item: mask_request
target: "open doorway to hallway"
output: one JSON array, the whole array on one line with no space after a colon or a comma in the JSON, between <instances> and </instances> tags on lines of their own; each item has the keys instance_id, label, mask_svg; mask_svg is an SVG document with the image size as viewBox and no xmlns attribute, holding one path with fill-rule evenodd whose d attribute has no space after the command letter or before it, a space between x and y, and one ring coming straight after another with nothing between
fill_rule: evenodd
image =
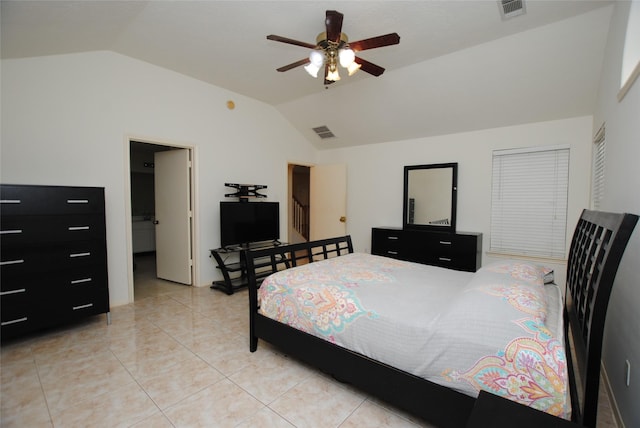
<instances>
[{"instance_id":1,"label":"open doorway to hallway","mask_svg":"<svg viewBox=\"0 0 640 428\"><path fill-rule=\"evenodd\" d=\"M309 242L310 222L310 167L302 165L289 164L288 178L289 186L289 194L288 211L289 215L288 222L288 239L290 243Z\"/></svg>"},{"instance_id":2,"label":"open doorway to hallway","mask_svg":"<svg viewBox=\"0 0 640 428\"><path fill-rule=\"evenodd\" d=\"M193 285L192 269L193 237L192 208L191 203L192 183L190 170L192 150L182 147L131 140L129 144L130 158L131 228L131 243L133 262L132 289L134 300L158 294L180 285ZM167 155L183 151L186 167L170 168L168 180L166 169L158 172L157 167L160 159L165 159ZM176 200L184 200L184 209L178 213L180 227L173 227L163 206L176 204ZM165 229L169 228L171 233L177 229L180 238L170 238L169 243L184 239L184 245L167 245L167 240L159 230L160 221ZM183 261L182 266L178 266L178 271L187 271L186 275L182 274L175 279L171 276L174 269L173 262L177 259ZM186 177L176 179L172 177L175 169L181 169ZM168 193L172 197L167 201Z\"/></svg>"},{"instance_id":3,"label":"open doorway to hallway","mask_svg":"<svg viewBox=\"0 0 640 428\"><path fill-rule=\"evenodd\" d=\"M310 165L288 164L289 201L288 236L289 242L294 243L336 237L345 235L347 230L346 201L347 183L346 164L334 164Z\"/></svg>"}]
</instances>

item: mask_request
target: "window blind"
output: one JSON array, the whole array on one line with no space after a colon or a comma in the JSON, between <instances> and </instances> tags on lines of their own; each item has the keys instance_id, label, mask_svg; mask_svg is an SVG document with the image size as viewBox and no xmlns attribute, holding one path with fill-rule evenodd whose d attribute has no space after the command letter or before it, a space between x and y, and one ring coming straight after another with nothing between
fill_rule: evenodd
<instances>
[{"instance_id":1,"label":"window blind","mask_svg":"<svg viewBox=\"0 0 640 428\"><path fill-rule=\"evenodd\" d=\"M554 258L564 258L566 250L566 234L569 166L569 147L562 146L493 151L490 251L510 254Z\"/></svg>"},{"instance_id":2,"label":"window blind","mask_svg":"<svg viewBox=\"0 0 640 428\"><path fill-rule=\"evenodd\" d=\"M591 192L592 208L597 210L602 208L601 207L604 195L605 169L605 165L606 159L605 155L606 151L605 136L605 127L604 123L597 133L594 139L593 154L592 177L592 187Z\"/></svg>"}]
</instances>

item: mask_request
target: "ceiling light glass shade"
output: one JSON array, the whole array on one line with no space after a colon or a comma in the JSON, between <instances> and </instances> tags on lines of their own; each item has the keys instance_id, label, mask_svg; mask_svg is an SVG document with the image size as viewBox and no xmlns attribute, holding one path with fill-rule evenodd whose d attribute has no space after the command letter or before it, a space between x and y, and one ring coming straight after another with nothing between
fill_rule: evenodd
<instances>
[{"instance_id":1,"label":"ceiling light glass shade","mask_svg":"<svg viewBox=\"0 0 640 428\"><path fill-rule=\"evenodd\" d=\"M338 54L339 58L340 64L342 67L347 68L353 63L355 59L355 55L354 51L348 48L344 48L346 49L340 49Z\"/></svg>"},{"instance_id":2,"label":"ceiling light glass shade","mask_svg":"<svg viewBox=\"0 0 640 428\"><path fill-rule=\"evenodd\" d=\"M334 70L329 70L326 77L326 80L332 81L336 81L340 80L340 77L337 68L332 69Z\"/></svg>"},{"instance_id":3,"label":"ceiling light glass shade","mask_svg":"<svg viewBox=\"0 0 640 428\"><path fill-rule=\"evenodd\" d=\"M314 63L309 63L309 64L304 67L304 68L308 73L310 75L315 78L317 78L318 72L320 69L320 67L313 64Z\"/></svg>"},{"instance_id":4,"label":"ceiling light glass shade","mask_svg":"<svg viewBox=\"0 0 640 428\"><path fill-rule=\"evenodd\" d=\"M347 67L348 71L348 75L351 76L357 72L361 67L362 66L354 61Z\"/></svg>"},{"instance_id":5,"label":"ceiling light glass shade","mask_svg":"<svg viewBox=\"0 0 640 428\"><path fill-rule=\"evenodd\" d=\"M310 63L319 68L323 65L324 61L324 55L321 51L317 50L312 50L309 55L309 57Z\"/></svg>"}]
</instances>

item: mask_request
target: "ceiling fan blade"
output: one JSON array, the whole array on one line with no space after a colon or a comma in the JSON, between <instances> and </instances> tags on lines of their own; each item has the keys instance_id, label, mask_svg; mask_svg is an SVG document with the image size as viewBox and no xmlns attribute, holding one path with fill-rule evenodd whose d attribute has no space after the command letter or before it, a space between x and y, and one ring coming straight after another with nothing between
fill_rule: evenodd
<instances>
[{"instance_id":1,"label":"ceiling fan blade","mask_svg":"<svg viewBox=\"0 0 640 428\"><path fill-rule=\"evenodd\" d=\"M269 40L277 41L280 42L290 44L307 48L311 49L315 49L316 45L296 40L280 36L274 35L268 35L266 38Z\"/></svg>"},{"instance_id":2,"label":"ceiling fan blade","mask_svg":"<svg viewBox=\"0 0 640 428\"><path fill-rule=\"evenodd\" d=\"M360 65L361 65L360 70L364 71L368 73L377 77L384 73L385 69L377 65L358 57L355 57L355 62Z\"/></svg>"},{"instance_id":3,"label":"ceiling fan blade","mask_svg":"<svg viewBox=\"0 0 640 428\"><path fill-rule=\"evenodd\" d=\"M306 64L310 62L309 58L305 58L303 59L298 61L281 67L276 70L279 72L284 72L289 70Z\"/></svg>"},{"instance_id":4,"label":"ceiling fan blade","mask_svg":"<svg viewBox=\"0 0 640 428\"><path fill-rule=\"evenodd\" d=\"M396 33L391 33L389 34L383 35L367 39L365 39L353 42L349 42L349 47L355 52L397 44L398 44L400 40L400 36Z\"/></svg>"},{"instance_id":5,"label":"ceiling fan blade","mask_svg":"<svg viewBox=\"0 0 640 428\"><path fill-rule=\"evenodd\" d=\"M339 43L340 41L343 19L343 14L333 10L327 10L326 13L326 20L325 20L327 40L332 42Z\"/></svg>"}]
</instances>

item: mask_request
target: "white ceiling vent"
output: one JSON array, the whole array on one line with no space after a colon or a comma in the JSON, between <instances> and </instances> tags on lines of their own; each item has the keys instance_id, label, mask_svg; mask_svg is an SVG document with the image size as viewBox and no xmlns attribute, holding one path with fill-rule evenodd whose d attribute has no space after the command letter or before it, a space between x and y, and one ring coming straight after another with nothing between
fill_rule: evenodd
<instances>
[{"instance_id":1,"label":"white ceiling vent","mask_svg":"<svg viewBox=\"0 0 640 428\"><path fill-rule=\"evenodd\" d=\"M335 136L330 129L326 126L322 126L318 127L312 128L315 133L322 139L335 138Z\"/></svg>"},{"instance_id":2,"label":"white ceiling vent","mask_svg":"<svg viewBox=\"0 0 640 428\"><path fill-rule=\"evenodd\" d=\"M524 0L498 0L500 12L503 20L507 19L524 14L526 11L525 7Z\"/></svg>"}]
</instances>

